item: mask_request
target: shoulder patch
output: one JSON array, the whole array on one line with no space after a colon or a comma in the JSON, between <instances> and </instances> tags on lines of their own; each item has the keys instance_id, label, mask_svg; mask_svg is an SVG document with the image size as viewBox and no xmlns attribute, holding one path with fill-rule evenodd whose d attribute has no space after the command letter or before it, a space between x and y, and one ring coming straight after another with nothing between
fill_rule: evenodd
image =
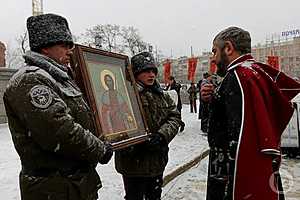
<instances>
[{"instance_id":1,"label":"shoulder patch","mask_svg":"<svg viewBox=\"0 0 300 200\"><path fill-rule=\"evenodd\" d=\"M32 88L31 88L30 92L31 102L35 107L44 109L48 107L52 102L53 98L51 91L47 86L39 85L37 85Z\"/></svg>"}]
</instances>

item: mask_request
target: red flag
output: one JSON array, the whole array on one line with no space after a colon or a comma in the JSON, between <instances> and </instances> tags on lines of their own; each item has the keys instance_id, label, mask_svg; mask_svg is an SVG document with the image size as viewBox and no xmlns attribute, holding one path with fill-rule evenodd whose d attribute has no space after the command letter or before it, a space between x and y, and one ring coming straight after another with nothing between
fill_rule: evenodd
<instances>
[{"instance_id":1,"label":"red flag","mask_svg":"<svg viewBox=\"0 0 300 200\"><path fill-rule=\"evenodd\" d=\"M171 62L167 59L165 63L163 64L164 68L164 82L167 83L168 83L169 78L171 74Z\"/></svg>"},{"instance_id":2,"label":"red flag","mask_svg":"<svg viewBox=\"0 0 300 200\"><path fill-rule=\"evenodd\" d=\"M193 82L194 82L195 74L197 63L197 58L192 58L194 57L188 59L188 80L192 81Z\"/></svg>"},{"instance_id":3,"label":"red flag","mask_svg":"<svg viewBox=\"0 0 300 200\"><path fill-rule=\"evenodd\" d=\"M217 69L217 65L216 65L215 61L211 61L210 59L210 69L209 70L210 74L215 74Z\"/></svg>"},{"instance_id":4,"label":"red flag","mask_svg":"<svg viewBox=\"0 0 300 200\"><path fill-rule=\"evenodd\" d=\"M279 57L277 56L268 56L267 59L267 63L274 68L278 70L280 70L279 67Z\"/></svg>"}]
</instances>

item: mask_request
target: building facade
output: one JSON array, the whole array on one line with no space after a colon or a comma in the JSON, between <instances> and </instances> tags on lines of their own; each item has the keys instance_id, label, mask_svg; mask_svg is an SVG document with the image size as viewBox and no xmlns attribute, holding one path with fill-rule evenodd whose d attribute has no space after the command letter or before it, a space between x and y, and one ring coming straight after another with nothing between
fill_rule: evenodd
<instances>
[{"instance_id":1,"label":"building facade","mask_svg":"<svg viewBox=\"0 0 300 200\"><path fill-rule=\"evenodd\" d=\"M4 42L3 44L0 40L0 67L5 67L5 56L6 46L5 48Z\"/></svg>"},{"instance_id":2,"label":"building facade","mask_svg":"<svg viewBox=\"0 0 300 200\"><path fill-rule=\"evenodd\" d=\"M191 80L188 80L188 61L189 57L185 56L174 59L169 59L171 63L171 75L175 77L176 81L182 84L190 84ZM210 65L210 57L212 56L211 52L205 52L201 55L194 58L197 58L197 64L195 74L195 83L197 83L203 77L203 73L208 72ZM164 81L163 78L163 66L161 63L159 66L159 74L158 78L161 83L165 82Z\"/></svg>"},{"instance_id":3,"label":"building facade","mask_svg":"<svg viewBox=\"0 0 300 200\"><path fill-rule=\"evenodd\" d=\"M255 59L260 62L267 63L268 56L279 56L279 64L280 70L292 77L296 77L300 79L300 36L298 37L288 38L272 40L267 41L265 44L258 44L252 47L252 54ZM174 76L177 81L182 84L188 84L191 82L187 79L188 75L188 56L184 56L174 59L169 59L171 62L171 75ZM203 73L210 71L210 58L213 54L210 52L203 52L202 55L196 57L197 59L197 64L195 76L195 82L198 82L203 77ZM162 84L164 82L163 77L163 65L161 64L159 68L159 80Z\"/></svg>"},{"instance_id":4,"label":"building facade","mask_svg":"<svg viewBox=\"0 0 300 200\"><path fill-rule=\"evenodd\" d=\"M290 38L282 40L278 39L269 41L264 44L263 45L259 44L253 47L252 48L252 54L254 58L258 61L266 63L267 61L267 57L272 55L280 57L279 58L279 64L280 70L293 77L295 77L300 78L300 37L293 37L295 38Z\"/></svg>"}]
</instances>

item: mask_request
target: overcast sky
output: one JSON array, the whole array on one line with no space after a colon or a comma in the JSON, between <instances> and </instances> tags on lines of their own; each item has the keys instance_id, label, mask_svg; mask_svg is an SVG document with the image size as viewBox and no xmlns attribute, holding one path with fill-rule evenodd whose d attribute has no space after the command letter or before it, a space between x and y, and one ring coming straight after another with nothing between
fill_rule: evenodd
<instances>
[{"instance_id":1,"label":"overcast sky","mask_svg":"<svg viewBox=\"0 0 300 200\"><path fill-rule=\"evenodd\" d=\"M199 54L204 51L210 51L212 38L221 30L229 26L239 26L249 31L252 37L252 44L262 43L273 34L281 34L282 31L300 29L300 0L187 0L44 0L44 13L54 13L62 15L68 19L71 30L73 34L78 35L84 33L86 29L98 24L107 24L130 25L138 28L144 40L157 46L165 55L170 56L181 56L190 54L190 46L193 46L194 54ZM0 35L0 40L8 45L12 45L15 41L15 38L25 30L26 19L32 14L31 4L31 0L0 0L1 4L0 21L1 28Z\"/></svg>"}]
</instances>

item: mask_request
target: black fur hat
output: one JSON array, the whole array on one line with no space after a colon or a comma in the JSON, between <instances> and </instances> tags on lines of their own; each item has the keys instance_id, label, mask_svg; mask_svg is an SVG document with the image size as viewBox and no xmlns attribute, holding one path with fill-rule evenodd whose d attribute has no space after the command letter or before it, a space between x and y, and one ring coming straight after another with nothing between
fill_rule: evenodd
<instances>
[{"instance_id":1,"label":"black fur hat","mask_svg":"<svg viewBox=\"0 0 300 200\"><path fill-rule=\"evenodd\" d=\"M148 69L153 69L155 74L159 73L158 72L158 70L155 64L155 61L153 55L149 52L141 52L141 53L134 55L131 59L131 63L133 72L135 76L144 71Z\"/></svg>"},{"instance_id":2,"label":"black fur hat","mask_svg":"<svg viewBox=\"0 0 300 200\"><path fill-rule=\"evenodd\" d=\"M73 45L73 42L72 35L69 28L67 20L63 17L58 15L52 14L43 14L36 16L32 16L27 19L27 29L28 29L30 49L33 51L37 51L44 47L50 46L62 42L71 43L69 44Z\"/></svg>"}]
</instances>

